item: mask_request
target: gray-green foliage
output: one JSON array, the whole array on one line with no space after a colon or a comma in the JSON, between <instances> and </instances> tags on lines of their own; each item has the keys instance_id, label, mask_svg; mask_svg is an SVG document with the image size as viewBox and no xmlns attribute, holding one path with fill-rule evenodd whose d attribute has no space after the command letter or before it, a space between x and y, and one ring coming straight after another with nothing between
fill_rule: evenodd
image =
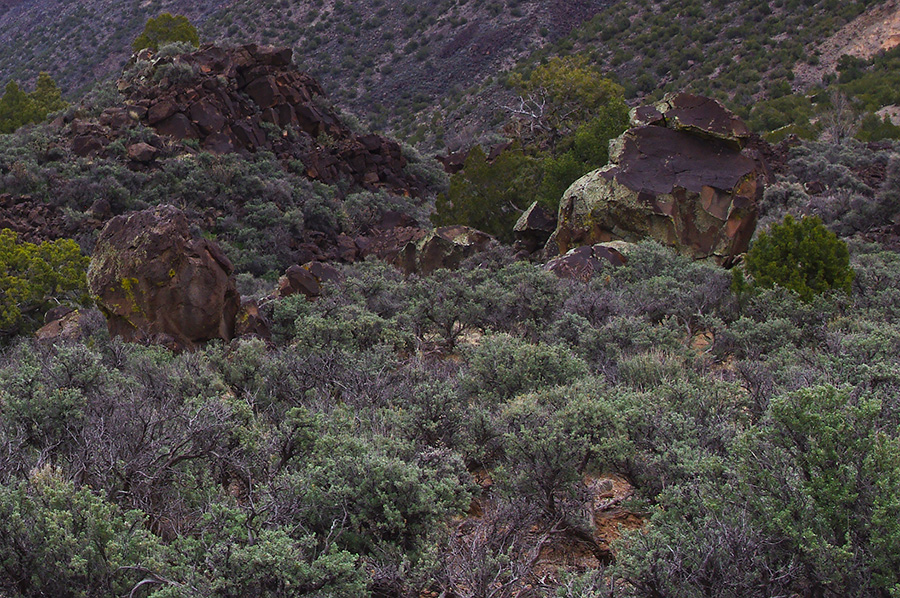
<instances>
[{"instance_id":1,"label":"gray-green foliage","mask_svg":"<svg viewBox=\"0 0 900 598\"><path fill-rule=\"evenodd\" d=\"M358 596L385 586L406 593L437 586L461 593L500 587L519 592L531 578L535 537L591 537L586 480L613 473L634 483L635 493L624 507L647 518L643 528L615 543L616 560L600 574L563 578L556 590L561 596L733 596L798 594L884 596L897 589L900 475L900 327L896 325L900 266L896 254L860 241L849 244L855 279L849 294L824 294L807 303L785 289L767 289L739 299L730 293L728 272L685 259L656 244L641 244L629 254L629 263L586 282L560 281L551 274L497 255L428 277L406 276L378 261L347 266L315 302L298 295L270 305L277 341L241 340L175 356L164 349L125 344L93 329L85 342L42 344L22 339L0 354L0 511L29 513L27 518L0 517L2 555L16 571L34 567L41 577L22 587L7 567L0 569L0 588L12 596L56 593L56 578L85 595L124 594L145 578L141 591L155 596L260 595ZM60 501L50 504L36 484L49 481ZM456 526L473 502L484 514ZM487 492L472 483L475 476L494 482ZM106 547L107 560L97 559L97 545Z\"/></svg>"},{"instance_id":2,"label":"gray-green foliage","mask_svg":"<svg viewBox=\"0 0 900 598\"><path fill-rule=\"evenodd\" d=\"M29 477L0 486L0 550L3 573L0 577L0 588L12 595L31 597L46 596L98 597L125 594L136 588L148 573L158 575L152 585L165 584L166 554L158 539L141 526L142 512L126 511L85 487L76 487L59 467L45 465L31 471Z\"/></svg>"},{"instance_id":3,"label":"gray-green foliage","mask_svg":"<svg viewBox=\"0 0 900 598\"><path fill-rule=\"evenodd\" d=\"M0 138L0 181L5 192L28 195L39 201L61 207L70 220L77 222L89 219L92 204L106 201L113 215L170 202L204 223L202 232L219 244L239 272L274 281L291 264L308 261L312 256L301 248L306 240L321 235L356 234L378 223L386 211L392 210L419 219L425 219L429 199L404 197L383 191L376 193L348 187L344 181L332 186L308 180L300 163L283 164L270 152L263 151L247 156L232 154L218 156L202 152L191 156L177 156L161 153L153 170L137 171L128 168L124 150L127 144L152 140L153 129L137 127L130 130L128 139L110 147L110 157L80 158L66 155L60 148L65 146L60 133L44 125ZM92 113L119 102L115 88L101 88L87 102ZM95 237L87 233L74 239L89 252Z\"/></svg>"}]
</instances>

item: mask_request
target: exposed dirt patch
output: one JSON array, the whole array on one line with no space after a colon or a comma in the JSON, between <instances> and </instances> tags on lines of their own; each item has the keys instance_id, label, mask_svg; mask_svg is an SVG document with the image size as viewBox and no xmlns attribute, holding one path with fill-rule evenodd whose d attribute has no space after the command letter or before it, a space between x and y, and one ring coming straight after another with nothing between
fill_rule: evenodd
<instances>
[{"instance_id":1,"label":"exposed dirt patch","mask_svg":"<svg viewBox=\"0 0 900 598\"><path fill-rule=\"evenodd\" d=\"M867 11L843 27L833 35L818 45L816 49L819 53L819 65L813 65L798 63L794 70L796 76L795 85L806 87L820 83L824 75L835 71L837 63L842 55L849 55L867 60L879 52L891 49L900 45L900 0L889 0L883 4Z\"/></svg>"},{"instance_id":2,"label":"exposed dirt patch","mask_svg":"<svg viewBox=\"0 0 900 598\"><path fill-rule=\"evenodd\" d=\"M626 479L613 475L597 477L586 477L585 482L592 498L591 511L594 540L601 551L611 557L610 545L626 531L642 527L644 523L643 517L630 511L623 507L623 503L634 496L634 488Z\"/></svg>"},{"instance_id":3,"label":"exposed dirt patch","mask_svg":"<svg viewBox=\"0 0 900 598\"><path fill-rule=\"evenodd\" d=\"M894 105L890 105L882 108L874 113L880 118L884 118L886 115L890 121L896 126L900 126L900 106Z\"/></svg>"},{"instance_id":4,"label":"exposed dirt patch","mask_svg":"<svg viewBox=\"0 0 900 598\"><path fill-rule=\"evenodd\" d=\"M474 501L468 515L456 520L454 538L448 552L448 572L458 586L471 591L474 585L489 578L486 588L496 588L496 584L504 583L512 596L531 596L535 592L554 587L563 573L584 572L611 563L614 557L610 546L624 531L641 528L645 522L644 517L627 509L625 504L634 494L634 487L626 479L613 475L586 476L578 489L588 524L572 526L563 518L555 519L533 510L520 510L491 496L492 479L489 472L479 469L472 474L484 491L484 496ZM500 552L510 561L499 570L489 570L490 555Z\"/></svg>"}]
</instances>

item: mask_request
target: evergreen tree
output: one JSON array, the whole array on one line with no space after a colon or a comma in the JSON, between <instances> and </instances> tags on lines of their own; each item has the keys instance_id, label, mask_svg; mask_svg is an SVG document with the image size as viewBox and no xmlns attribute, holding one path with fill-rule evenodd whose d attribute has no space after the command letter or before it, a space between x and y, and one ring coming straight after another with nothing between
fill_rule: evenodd
<instances>
[{"instance_id":1,"label":"evergreen tree","mask_svg":"<svg viewBox=\"0 0 900 598\"><path fill-rule=\"evenodd\" d=\"M67 104L62 100L61 91L50 75L46 72L41 72L39 75L35 85L35 90L29 95L32 101L35 114L37 120L44 120L48 114L64 109Z\"/></svg>"},{"instance_id":2,"label":"evergreen tree","mask_svg":"<svg viewBox=\"0 0 900 598\"><path fill-rule=\"evenodd\" d=\"M838 289L850 293L854 273L849 264L849 254L846 244L824 226L818 217L805 217L798 221L788 214L783 223L773 225L768 232L761 232L746 256L746 268L757 285L767 288L777 285L797 292L803 301L811 301L814 296L830 289Z\"/></svg>"},{"instance_id":3,"label":"evergreen tree","mask_svg":"<svg viewBox=\"0 0 900 598\"><path fill-rule=\"evenodd\" d=\"M438 198L432 221L437 226L464 224L479 229L507 242L512 241L512 229L521 212L534 201L540 174L539 165L535 159L526 155L519 146L511 146L490 162L480 146L475 146L469 153L462 171L452 177L448 193Z\"/></svg>"},{"instance_id":4,"label":"evergreen tree","mask_svg":"<svg viewBox=\"0 0 900 598\"><path fill-rule=\"evenodd\" d=\"M195 27L182 15L173 15L169 13L163 13L156 17L148 20L143 31L135 40L132 45L133 52L137 52L145 48L155 51L162 45L175 42L187 42L199 48L199 35Z\"/></svg>"},{"instance_id":5,"label":"evergreen tree","mask_svg":"<svg viewBox=\"0 0 900 598\"><path fill-rule=\"evenodd\" d=\"M10 81L6 86L5 91L0 101L0 133L10 133L27 123L35 122L36 118L34 103L31 97L23 91L15 81Z\"/></svg>"},{"instance_id":6,"label":"evergreen tree","mask_svg":"<svg viewBox=\"0 0 900 598\"><path fill-rule=\"evenodd\" d=\"M37 327L44 313L54 305L66 300L82 302L87 300L86 272L89 258L83 256L78 245L70 239L60 239L52 242L47 241L38 245L18 241L16 233L4 228L0 233L0 338Z\"/></svg>"}]
</instances>

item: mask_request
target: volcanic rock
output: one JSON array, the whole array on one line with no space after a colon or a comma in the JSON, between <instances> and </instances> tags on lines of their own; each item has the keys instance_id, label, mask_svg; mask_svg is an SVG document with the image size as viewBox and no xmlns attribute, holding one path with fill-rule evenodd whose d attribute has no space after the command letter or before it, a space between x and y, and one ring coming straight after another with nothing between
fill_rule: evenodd
<instances>
[{"instance_id":1,"label":"volcanic rock","mask_svg":"<svg viewBox=\"0 0 900 598\"><path fill-rule=\"evenodd\" d=\"M718 101L707 97L683 93L666 96L655 108L662 116L665 126L674 130L683 131L702 137L707 137L727 142L738 149L743 148L750 136L749 128L735 115L728 110ZM646 124L661 124L657 121Z\"/></svg>"},{"instance_id":2,"label":"volcanic rock","mask_svg":"<svg viewBox=\"0 0 900 598\"><path fill-rule=\"evenodd\" d=\"M321 286L317 278L306 269L298 265L293 265L288 268L284 275L280 278L277 293L277 297L285 297L300 293L309 298L317 297L321 295L322 291Z\"/></svg>"},{"instance_id":3,"label":"volcanic rock","mask_svg":"<svg viewBox=\"0 0 900 598\"><path fill-rule=\"evenodd\" d=\"M60 207L52 204L46 204L27 195L0 194L0 230L7 228L18 234L19 240L37 244L62 238L77 237L82 234L89 235L103 224L93 218L73 219Z\"/></svg>"},{"instance_id":4,"label":"volcanic rock","mask_svg":"<svg viewBox=\"0 0 900 598\"><path fill-rule=\"evenodd\" d=\"M496 239L486 233L466 226L457 225L437 228L426 234L418 240L409 242L397 255L394 262L400 269L407 273L429 274L441 268L452 270L458 268L462 261L475 254L484 251L497 244Z\"/></svg>"},{"instance_id":5,"label":"volcanic rock","mask_svg":"<svg viewBox=\"0 0 900 598\"><path fill-rule=\"evenodd\" d=\"M127 147L127 154L129 159L142 163L149 163L156 157L158 150L153 146L143 142L138 142Z\"/></svg>"},{"instance_id":6,"label":"volcanic rock","mask_svg":"<svg viewBox=\"0 0 900 598\"><path fill-rule=\"evenodd\" d=\"M46 324L35 332L35 338L40 341L55 343L61 341L74 341L85 337L85 329L90 320L90 315L84 311L67 308L57 312L53 317L49 314L58 308L50 311L45 317Z\"/></svg>"},{"instance_id":7,"label":"volcanic rock","mask_svg":"<svg viewBox=\"0 0 900 598\"><path fill-rule=\"evenodd\" d=\"M535 201L522 215L515 224L513 231L516 241L515 245L518 250L530 254L543 247L555 230L557 225L557 217Z\"/></svg>"},{"instance_id":8,"label":"volcanic rock","mask_svg":"<svg viewBox=\"0 0 900 598\"><path fill-rule=\"evenodd\" d=\"M331 265L317 261L313 261L303 264L290 266L279 280L277 289L274 298L281 298L300 293L310 299L322 295L322 283L340 280L341 276L339 271Z\"/></svg>"},{"instance_id":9,"label":"volcanic rock","mask_svg":"<svg viewBox=\"0 0 900 598\"><path fill-rule=\"evenodd\" d=\"M235 317L240 307L240 300L232 275L233 265L217 246L210 241L192 236L186 216L174 206L160 206L148 210L115 217L106 224L97 241L88 274L89 286L97 304L106 317L110 333L130 341L153 342L163 341L177 349L192 348L198 344L213 339L229 340L234 337Z\"/></svg>"},{"instance_id":10,"label":"volcanic rock","mask_svg":"<svg viewBox=\"0 0 900 598\"><path fill-rule=\"evenodd\" d=\"M597 273L603 270L605 263L614 266L621 266L627 262L626 256L615 247L615 242L587 246L575 247L564 255L552 259L544 265L544 269L553 273L562 278L588 281Z\"/></svg>"},{"instance_id":11,"label":"volcanic rock","mask_svg":"<svg viewBox=\"0 0 900 598\"><path fill-rule=\"evenodd\" d=\"M272 151L281 159L295 161L304 165L307 176L330 184L344 178L370 189L383 188L409 195L419 195L425 186L419 179L404 172L406 161L397 142L372 134L357 134L341 122L339 115L322 101L323 89L316 80L292 65L292 49L263 47L251 44L235 48L204 47L194 53L160 58L153 62L150 71L120 82L119 89L125 96L125 108L115 108L115 114L102 123L99 129L80 134L73 142L73 150L80 155L102 154L110 140L124 134L122 130L133 118L178 142L197 138L203 150L213 153ZM154 71L171 63L190 75L166 82L152 83ZM270 123L281 130L267 136L261 123Z\"/></svg>"},{"instance_id":12,"label":"volcanic rock","mask_svg":"<svg viewBox=\"0 0 900 598\"><path fill-rule=\"evenodd\" d=\"M259 306L255 300L251 299L243 299L240 308L235 319L235 337L240 338L256 337L266 340L271 340L271 333L268 321L260 314Z\"/></svg>"},{"instance_id":13,"label":"volcanic rock","mask_svg":"<svg viewBox=\"0 0 900 598\"><path fill-rule=\"evenodd\" d=\"M661 120L648 111L635 111L633 116L637 121L659 123L633 127L611 143L611 164L581 177L564 193L558 215L559 223L545 250L548 255L564 254L575 247L617 240L635 242L645 239L654 239L694 258L713 258L724 264L732 263L736 256L746 251L757 222L758 206L766 181L765 166L740 149L749 136L743 123L714 100L681 94L669 97L654 108Z\"/></svg>"},{"instance_id":14,"label":"volcanic rock","mask_svg":"<svg viewBox=\"0 0 900 598\"><path fill-rule=\"evenodd\" d=\"M397 266L409 273L415 271L415 260L416 244L429 234L428 230L414 226L398 226L371 231L367 236L356 238L356 244L359 249L360 257L364 259L369 256L375 256L379 259ZM408 261L407 267L403 267L403 256L410 252L412 256Z\"/></svg>"}]
</instances>

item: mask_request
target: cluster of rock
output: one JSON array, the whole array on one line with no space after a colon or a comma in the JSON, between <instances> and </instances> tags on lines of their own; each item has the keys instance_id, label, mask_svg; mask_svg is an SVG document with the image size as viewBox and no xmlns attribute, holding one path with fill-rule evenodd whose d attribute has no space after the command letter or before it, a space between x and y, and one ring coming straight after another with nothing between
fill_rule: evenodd
<instances>
[{"instance_id":1,"label":"cluster of rock","mask_svg":"<svg viewBox=\"0 0 900 598\"><path fill-rule=\"evenodd\" d=\"M751 135L745 124L715 100L688 94L678 94L667 97L657 105L637 108L631 112L632 127L611 143L610 164L579 179L565 192L560 205L557 227L545 248L546 257L561 255L577 247L617 240L635 242L645 239L654 239L696 259L712 258L726 266L747 250L757 222L758 206L766 181L765 168L756 152L743 150Z\"/></svg>"},{"instance_id":2,"label":"cluster of rock","mask_svg":"<svg viewBox=\"0 0 900 598\"><path fill-rule=\"evenodd\" d=\"M189 349L211 339L229 340L242 336L269 337L269 329L257 303L251 300L242 301L237 292L231 263L215 243L194 234L184 213L172 206L166 205L115 217L106 224L96 244L88 274L90 291L98 307L106 317L110 333L130 341L162 344L176 350ZM412 227L396 227L384 230L381 244L368 248L371 253L396 265L408 273L427 274L439 268L455 268L465 259L494 245L496 241L488 235L467 227L457 226L428 231ZM272 295L263 299L263 303L299 294L313 300L323 294L323 284L338 280L341 274L333 265L317 261L289 267ZM48 339L63 333L70 324L61 317L43 332ZM410 237L402 234L391 237L390 233L399 229L416 232Z\"/></svg>"},{"instance_id":3,"label":"cluster of rock","mask_svg":"<svg viewBox=\"0 0 900 598\"><path fill-rule=\"evenodd\" d=\"M366 188L384 188L395 192L416 195L422 191L422 182L402 171L406 163L398 143L375 134L355 134L323 100L325 94L316 79L293 66L291 49L246 45L234 48L205 46L196 52L149 61L150 54L140 56L132 66L131 77L119 81L119 90L124 99L123 105L105 109L97 121L77 119L68 124L72 151L83 156L103 154L113 140L126 138L125 132L139 123L152 128L158 136L127 146L128 156L135 165L150 164L174 141L195 140L203 150L216 153L272 151L281 159L300 160L309 178L331 184L343 176Z\"/></svg>"},{"instance_id":4,"label":"cluster of rock","mask_svg":"<svg viewBox=\"0 0 900 598\"><path fill-rule=\"evenodd\" d=\"M44 241L75 237L102 227L104 215L100 201L90 208L85 218L75 222L68 218L62 208L55 205L42 203L27 195L4 194L0 194L0 230L9 229L18 234L19 240L38 244Z\"/></svg>"},{"instance_id":5,"label":"cluster of rock","mask_svg":"<svg viewBox=\"0 0 900 598\"><path fill-rule=\"evenodd\" d=\"M520 255L537 252L552 257L543 267L561 277L586 280L606 267L625 264L630 243L651 238L696 258L712 258L725 263L745 251L756 224L757 206L765 180L762 162L744 147L749 135L743 123L713 100L683 94L667 98L661 105L633 110L633 127L613 142L612 163L577 180L564 195L557 219L536 204L523 214L515 228ZM235 288L231 264L214 243L192 235L185 214L168 205L111 219L99 237L88 276L91 291L108 320L110 331L129 340L161 342L182 350L214 338L228 340L241 335L268 336L268 328L255 302L241 302ZM370 231L354 240L344 234L336 258L348 262L374 255L410 274L428 274L439 268L456 268L466 259L497 244L491 236L463 225L424 230L407 216L389 211ZM340 277L338 269L315 258L288 268L268 302L300 293L311 300L321 295L323 285ZM278 97L278 79L266 79L272 97ZM273 57L275 64L288 60L286 56ZM211 73L224 69L217 61ZM247 84L261 77L247 77Z\"/></svg>"}]
</instances>

